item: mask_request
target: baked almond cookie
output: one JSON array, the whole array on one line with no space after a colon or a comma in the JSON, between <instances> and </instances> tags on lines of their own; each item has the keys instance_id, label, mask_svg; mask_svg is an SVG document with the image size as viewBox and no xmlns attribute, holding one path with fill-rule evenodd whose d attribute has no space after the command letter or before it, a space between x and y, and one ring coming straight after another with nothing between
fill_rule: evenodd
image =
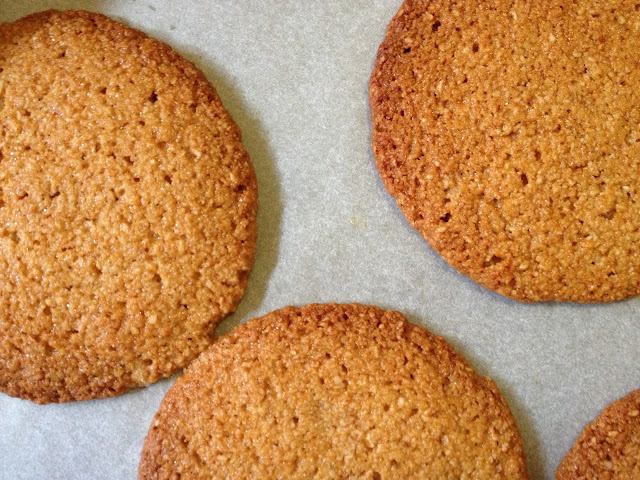
<instances>
[{"instance_id":1,"label":"baked almond cookie","mask_svg":"<svg viewBox=\"0 0 640 480\"><path fill-rule=\"evenodd\" d=\"M556 480L632 480L640 478L640 390L635 390L625 397L616 401L602 411L601 415L588 425L561 463L556 473Z\"/></svg>"},{"instance_id":2,"label":"baked almond cookie","mask_svg":"<svg viewBox=\"0 0 640 480\"><path fill-rule=\"evenodd\" d=\"M408 322L402 314L364 305L313 305L298 308L288 307L245 323L221 338L187 368L166 395L144 441L138 479L261 479L358 478L374 480L441 478L496 479L528 479L522 443L514 418L493 381L476 374L468 363L444 339Z\"/></svg>"},{"instance_id":3,"label":"baked almond cookie","mask_svg":"<svg viewBox=\"0 0 640 480\"><path fill-rule=\"evenodd\" d=\"M78 11L62 12L48 11L0 26L0 392L41 403L74 401L117 395L132 387L148 384L183 367L211 343L216 324L237 306L244 292L253 262L256 239L257 184L254 170L242 145L240 131L201 72L166 45L103 15Z\"/></svg>"},{"instance_id":4,"label":"baked almond cookie","mask_svg":"<svg viewBox=\"0 0 640 480\"><path fill-rule=\"evenodd\" d=\"M484 287L519 301L611 302L640 294L640 151L640 64L637 59L640 48L640 8L637 0L596 0L529 2L474 0L406 0L389 26L377 57L370 84L374 155L382 181L410 223L449 264Z\"/></svg>"}]
</instances>

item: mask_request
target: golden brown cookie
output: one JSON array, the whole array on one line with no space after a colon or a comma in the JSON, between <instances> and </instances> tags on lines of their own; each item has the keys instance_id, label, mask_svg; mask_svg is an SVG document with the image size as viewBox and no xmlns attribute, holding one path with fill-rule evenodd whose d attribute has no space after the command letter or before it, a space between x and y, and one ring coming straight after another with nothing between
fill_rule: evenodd
<instances>
[{"instance_id":1,"label":"golden brown cookie","mask_svg":"<svg viewBox=\"0 0 640 480\"><path fill-rule=\"evenodd\" d=\"M70 401L117 395L132 387L148 384L183 367L211 343L216 324L236 307L245 290L256 244L257 185L254 170L242 145L240 131L201 72L166 45L103 15L77 11L63 12L48 11L0 26L0 391L40 403Z\"/></svg>"},{"instance_id":2,"label":"golden brown cookie","mask_svg":"<svg viewBox=\"0 0 640 480\"><path fill-rule=\"evenodd\" d=\"M402 314L364 305L313 305L298 308L288 307L250 321L222 337L189 366L166 395L154 419L144 444L138 479L218 479L229 478L258 479L359 478L373 480L425 478L523 479L527 477L523 445L514 418L494 382L475 373L466 361L444 339L408 322Z\"/></svg>"},{"instance_id":3,"label":"golden brown cookie","mask_svg":"<svg viewBox=\"0 0 640 480\"><path fill-rule=\"evenodd\" d=\"M640 390L635 390L623 398L616 401L603 410L600 416L587 426L556 471L556 480L631 480L640 479Z\"/></svg>"},{"instance_id":4,"label":"golden brown cookie","mask_svg":"<svg viewBox=\"0 0 640 480\"><path fill-rule=\"evenodd\" d=\"M640 294L640 89L640 63L636 60L640 49L640 8L637 0L596 0L532 2L494 1L406 0L388 28L386 37L380 48L370 82L374 156L382 181L410 223L449 264L484 287L520 301L609 302Z\"/></svg>"}]
</instances>

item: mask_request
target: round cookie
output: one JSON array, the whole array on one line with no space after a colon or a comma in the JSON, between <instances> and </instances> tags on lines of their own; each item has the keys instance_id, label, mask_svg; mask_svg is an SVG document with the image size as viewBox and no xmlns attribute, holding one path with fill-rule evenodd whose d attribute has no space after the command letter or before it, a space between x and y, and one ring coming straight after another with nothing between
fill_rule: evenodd
<instances>
[{"instance_id":1,"label":"round cookie","mask_svg":"<svg viewBox=\"0 0 640 480\"><path fill-rule=\"evenodd\" d=\"M640 66L636 59L640 46L640 9L637 1L582 0L574 2L547 2L406 0L389 26L380 48L369 85L373 127L372 143L378 171L388 192L393 195L408 221L449 264L484 287L520 301L610 302L640 294L640 220L637 204L640 200Z\"/></svg>"},{"instance_id":2,"label":"round cookie","mask_svg":"<svg viewBox=\"0 0 640 480\"><path fill-rule=\"evenodd\" d=\"M494 382L475 373L466 361L444 339L408 322L402 314L364 305L313 305L300 308L287 307L246 323L219 339L186 369L166 395L144 441L138 479L199 478L280 478L295 479L318 478L360 478L378 480L406 478L527 478L523 445L514 418Z\"/></svg>"},{"instance_id":3,"label":"round cookie","mask_svg":"<svg viewBox=\"0 0 640 480\"><path fill-rule=\"evenodd\" d=\"M117 395L132 387L149 384L185 366L212 342L215 325L236 307L244 293L256 246L257 181L238 129L204 74L165 44L102 15L78 11L62 12L48 11L0 27L0 391L40 403L73 401Z\"/></svg>"},{"instance_id":4,"label":"round cookie","mask_svg":"<svg viewBox=\"0 0 640 480\"><path fill-rule=\"evenodd\" d=\"M630 480L640 478L640 390L635 390L623 398L616 401L603 410L599 417L587 426L556 471L556 480L577 480L581 479L618 480Z\"/></svg>"}]
</instances>

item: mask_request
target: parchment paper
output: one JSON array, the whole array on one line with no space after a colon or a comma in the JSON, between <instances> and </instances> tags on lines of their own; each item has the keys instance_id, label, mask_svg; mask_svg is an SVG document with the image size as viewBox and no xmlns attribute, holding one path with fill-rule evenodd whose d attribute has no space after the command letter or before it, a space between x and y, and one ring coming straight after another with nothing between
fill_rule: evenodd
<instances>
[{"instance_id":1,"label":"parchment paper","mask_svg":"<svg viewBox=\"0 0 640 480\"><path fill-rule=\"evenodd\" d=\"M551 479L559 462L584 427L607 405L640 385L640 298L607 305L519 304L485 290L452 269L411 228L378 179L371 151L367 84L378 47L401 0L254 0L0 1L0 21L10 21L37 10L81 8L103 12L168 43L199 66L216 87L224 103L239 124L259 177L260 201L258 252L248 291L237 312L218 327L221 334L250 318L290 304L299 305L315 302L360 302L403 311L410 320L446 337L482 374L493 377L512 408L524 437L531 476L535 479ZM117 398L60 405L39 406L0 394L0 479L135 479L140 451L151 420L173 378Z\"/></svg>"}]
</instances>

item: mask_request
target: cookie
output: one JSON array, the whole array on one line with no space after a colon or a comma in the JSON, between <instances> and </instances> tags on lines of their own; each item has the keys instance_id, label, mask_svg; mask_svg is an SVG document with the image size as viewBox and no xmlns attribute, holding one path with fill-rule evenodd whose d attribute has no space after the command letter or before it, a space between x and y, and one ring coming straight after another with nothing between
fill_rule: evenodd
<instances>
[{"instance_id":1,"label":"cookie","mask_svg":"<svg viewBox=\"0 0 640 480\"><path fill-rule=\"evenodd\" d=\"M247 322L221 338L187 368L166 395L144 441L138 479L198 478L295 479L320 478L358 478L379 480L407 478L528 478L521 439L514 418L493 381L476 374L468 363L444 339L408 322L402 314L364 305L313 305L298 308L288 307Z\"/></svg>"},{"instance_id":2,"label":"cookie","mask_svg":"<svg viewBox=\"0 0 640 480\"><path fill-rule=\"evenodd\" d=\"M201 71L166 45L103 15L78 11L47 11L0 27L0 392L41 403L74 401L117 395L130 388L148 384L183 367L211 343L216 324L234 309L244 294L256 244L257 183L254 170L241 141L241 133Z\"/></svg>"},{"instance_id":3,"label":"cookie","mask_svg":"<svg viewBox=\"0 0 640 480\"><path fill-rule=\"evenodd\" d=\"M640 9L637 1L599 0L532 2L492 1L406 0L391 22L377 56L370 83L370 101L373 127L372 146L378 171L388 192L394 197L408 221L451 266L486 288L520 301L611 302L640 294L640 220L637 204L640 200L640 98L639 89Z\"/></svg>"},{"instance_id":4,"label":"cookie","mask_svg":"<svg viewBox=\"0 0 640 480\"><path fill-rule=\"evenodd\" d=\"M573 480L586 479L613 480L630 480L640 478L640 390L635 390L623 398L616 401L603 410L599 417L587 426L556 471L556 480Z\"/></svg>"}]
</instances>

